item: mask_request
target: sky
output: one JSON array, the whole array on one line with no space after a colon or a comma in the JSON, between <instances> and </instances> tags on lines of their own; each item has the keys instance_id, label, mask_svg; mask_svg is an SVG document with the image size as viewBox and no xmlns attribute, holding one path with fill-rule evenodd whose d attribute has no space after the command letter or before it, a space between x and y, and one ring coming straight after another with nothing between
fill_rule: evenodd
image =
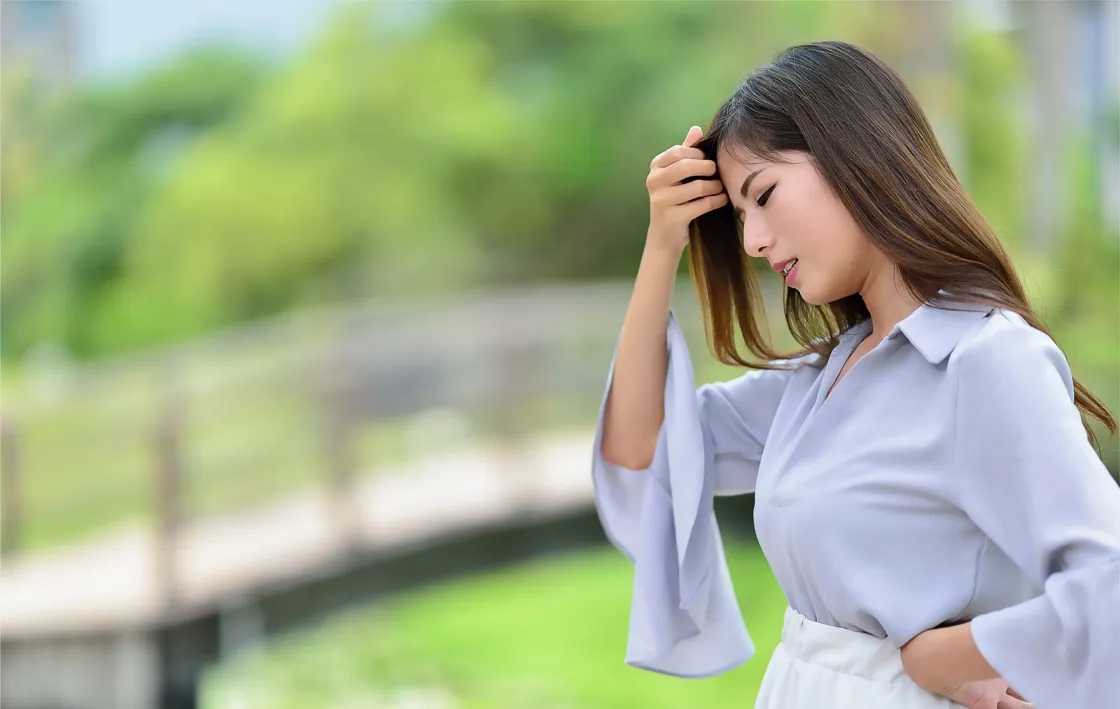
<instances>
[{"instance_id":1,"label":"sky","mask_svg":"<svg viewBox=\"0 0 1120 709\"><path fill-rule=\"evenodd\" d=\"M74 0L78 23L77 46L79 75L87 79L118 78L136 73L168 60L185 49L211 42L229 42L261 55L282 58L297 52L318 33L335 8L348 0L114 0ZM428 3L423 0L391 0L383 3L389 16L405 21L421 17Z\"/></svg>"}]
</instances>

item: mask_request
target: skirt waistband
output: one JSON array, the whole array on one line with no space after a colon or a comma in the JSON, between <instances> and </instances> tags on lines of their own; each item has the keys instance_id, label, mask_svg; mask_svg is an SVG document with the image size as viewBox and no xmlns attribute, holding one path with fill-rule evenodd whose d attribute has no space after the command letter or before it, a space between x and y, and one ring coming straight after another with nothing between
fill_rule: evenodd
<instances>
[{"instance_id":1,"label":"skirt waistband","mask_svg":"<svg viewBox=\"0 0 1120 709\"><path fill-rule=\"evenodd\" d=\"M873 680L889 682L907 676L902 664L899 649L887 640L864 633L812 621L791 607L786 608L781 637L782 644L791 655L805 662L826 667L840 673L853 675Z\"/></svg>"}]
</instances>

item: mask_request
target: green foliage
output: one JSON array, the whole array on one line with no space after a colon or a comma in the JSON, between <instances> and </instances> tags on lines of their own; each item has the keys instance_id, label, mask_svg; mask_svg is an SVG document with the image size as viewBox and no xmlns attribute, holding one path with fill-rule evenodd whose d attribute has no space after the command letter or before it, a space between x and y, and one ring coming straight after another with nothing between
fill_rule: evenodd
<instances>
[{"instance_id":1,"label":"green foliage","mask_svg":"<svg viewBox=\"0 0 1120 709\"><path fill-rule=\"evenodd\" d=\"M453 3L439 8L427 22L405 29L384 22L378 4L347 5L306 53L272 75L234 54L213 51L184 58L134 82L85 90L59 105L29 107L5 93L5 119L18 129L5 162L4 259L3 354L11 362L39 343L56 343L83 358L125 351L316 303L366 296L397 296L502 282L631 275L649 214L643 179L653 152L678 141L690 124L704 122L740 78L786 45L827 35L858 39L894 17L869 5L791 4L534 2L530 3Z\"/></svg>"},{"instance_id":2,"label":"green foliage","mask_svg":"<svg viewBox=\"0 0 1120 709\"><path fill-rule=\"evenodd\" d=\"M962 179L967 190L997 234L1013 249L1024 242L1022 235L1025 214L1023 196L1029 191L1027 128L1022 109L1025 71L1020 51L1008 34L965 30L958 44L959 59L962 84L957 96L962 136L965 149Z\"/></svg>"},{"instance_id":3,"label":"green foliage","mask_svg":"<svg viewBox=\"0 0 1120 709\"><path fill-rule=\"evenodd\" d=\"M60 343L80 354L98 354L113 324L99 319L98 311L120 285L126 259L142 237L135 230L142 208L165 178L177 169L177 160L195 137L232 118L259 79L260 70L242 57L227 52L211 50L187 56L133 84L97 88L49 102L35 98L16 76L16 88L4 93L5 149L12 148L21 157L3 162L3 180L15 179L14 189L5 188L2 218L4 256L2 266L3 295L0 320L4 356L18 355L41 341ZM169 264L160 264L159 272L165 275Z\"/></svg>"},{"instance_id":4,"label":"green foliage","mask_svg":"<svg viewBox=\"0 0 1120 709\"><path fill-rule=\"evenodd\" d=\"M1097 149L1089 136L1083 136L1070 155L1066 167L1066 222L1057 254L1052 303L1047 322L1070 360L1075 376L1105 403L1120 418L1120 326L1120 230L1115 220L1108 220L1104 214L1100 176L1094 156ZM1120 471L1120 437L1111 438L1102 426L1095 426L1103 459L1115 473ZM1109 136L1115 151L1115 134Z\"/></svg>"}]
</instances>

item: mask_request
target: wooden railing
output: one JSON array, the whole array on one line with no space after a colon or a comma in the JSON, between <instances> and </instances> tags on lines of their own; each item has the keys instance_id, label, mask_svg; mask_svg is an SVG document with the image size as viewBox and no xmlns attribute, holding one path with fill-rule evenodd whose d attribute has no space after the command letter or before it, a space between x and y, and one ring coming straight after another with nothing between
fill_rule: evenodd
<instances>
[{"instance_id":1,"label":"wooden railing","mask_svg":"<svg viewBox=\"0 0 1120 709\"><path fill-rule=\"evenodd\" d=\"M4 558L85 540L127 518L151 525L156 551L157 584L167 605L176 603L175 542L183 527L196 517L231 512L313 483L328 488L341 534L354 522L351 501L356 480L393 456L407 454L408 427L420 412L439 410L473 428L477 437L514 446L534 428L592 424L630 291L630 283L483 293L410 304L367 304L323 310L251 327L150 354L54 373L65 384L49 395L35 394L40 378L33 372L5 397L2 450L2 529ZM704 348L690 285L682 284L675 307L694 327L690 340ZM430 444L440 446L440 434L432 431Z\"/></svg>"}]
</instances>

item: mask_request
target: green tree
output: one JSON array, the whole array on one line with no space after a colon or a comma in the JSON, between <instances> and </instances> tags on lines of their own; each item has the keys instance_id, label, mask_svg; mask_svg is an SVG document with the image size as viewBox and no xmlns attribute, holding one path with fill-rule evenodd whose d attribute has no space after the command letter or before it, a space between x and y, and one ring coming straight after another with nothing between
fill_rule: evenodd
<instances>
[{"instance_id":1,"label":"green tree","mask_svg":"<svg viewBox=\"0 0 1120 709\"><path fill-rule=\"evenodd\" d=\"M196 136L233 117L260 78L261 68L243 57L227 51L209 50L189 55L135 82L119 86L98 87L53 99L37 99L29 92L4 96L4 144L17 154L3 163L5 188L2 216L4 258L2 264L3 293L0 320L4 356L21 353L36 342L57 342L82 355L100 352L104 324L90 314L114 291L136 234L133 228L147 199L176 167L176 160Z\"/></svg>"}]
</instances>

